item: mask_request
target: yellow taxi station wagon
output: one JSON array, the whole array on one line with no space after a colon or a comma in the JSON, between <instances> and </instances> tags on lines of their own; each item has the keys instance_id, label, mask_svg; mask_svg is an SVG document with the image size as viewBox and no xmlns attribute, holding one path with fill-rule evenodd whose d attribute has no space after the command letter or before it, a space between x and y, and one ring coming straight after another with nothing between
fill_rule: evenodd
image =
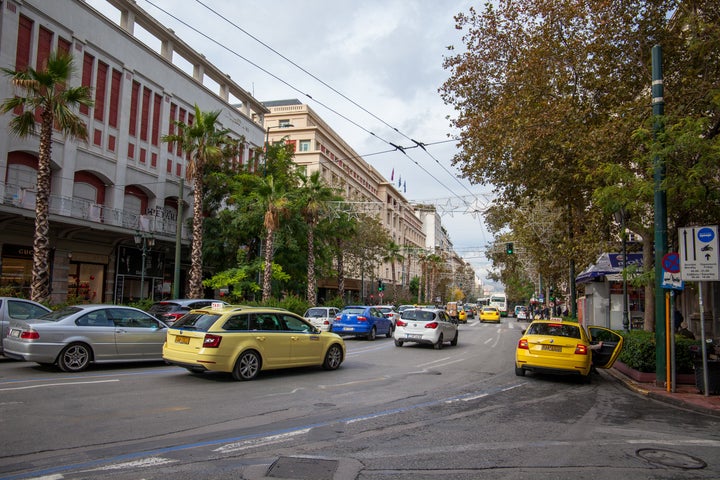
<instances>
[{"instance_id":1,"label":"yellow taxi station wagon","mask_svg":"<svg viewBox=\"0 0 720 480\"><path fill-rule=\"evenodd\" d=\"M169 328L163 350L163 358L167 363L183 367L193 373L201 373L209 371L231 373L236 380L252 380L263 370L313 366L321 366L328 371L339 368L344 359L346 351L343 339L337 334L321 331L301 317L284 309L259 307L214 305L209 307L192 311L181 318Z\"/></svg>"}]
</instances>

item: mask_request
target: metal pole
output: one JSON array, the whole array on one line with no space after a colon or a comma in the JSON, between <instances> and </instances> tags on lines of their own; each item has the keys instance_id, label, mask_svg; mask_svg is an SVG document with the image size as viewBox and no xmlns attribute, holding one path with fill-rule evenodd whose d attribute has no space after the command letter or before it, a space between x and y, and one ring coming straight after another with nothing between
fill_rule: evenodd
<instances>
[{"instance_id":1,"label":"metal pole","mask_svg":"<svg viewBox=\"0 0 720 480\"><path fill-rule=\"evenodd\" d=\"M621 217L622 239L623 269L622 273L623 277L623 317L622 322L624 331L629 331L629 325L628 296L627 273L627 242L625 222L625 211L623 207L621 207Z\"/></svg>"},{"instance_id":2,"label":"metal pole","mask_svg":"<svg viewBox=\"0 0 720 480\"><path fill-rule=\"evenodd\" d=\"M184 189L184 179L181 177L179 188L178 207L177 211L176 228L175 259L173 287L173 298L180 298L180 270L182 242L183 207Z\"/></svg>"},{"instance_id":3,"label":"metal pole","mask_svg":"<svg viewBox=\"0 0 720 480\"><path fill-rule=\"evenodd\" d=\"M142 237L142 257L141 274L140 297L140 301L144 301L144 282L146 263L146 240L144 234Z\"/></svg>"},{"instance_id":4,"label":"metal pole","mask_svg":"<svg viewBox=\"0 0 720 480\"><path fill-rule=\"evenodd\" d=\"M667 251L667 215L666 194L662 184L665 178L665 162L658 153L654 159L654 244L655 266L655 312L656 372L656 385L662 385L666 377L666 329L665 325L666 311L662 286L663 278L662 258ZM662 57L662 49L660 45L655 45L652 49L652 106L655 123L653 128L655 139L662 130L661 117L664 113Z\"/></svg>"},{"instance_id":5,"label":"metal pole","mask_svg":"<svg viewBox=\"0 0 720 480\"><path fill-rule=\"evenodd\" d=\"M704 313L703 290L703 282L698 282L699 298L700 323L701 337L701 349L703 364L703 384L704 396L709 396L709 382L708 367L707 348L705 330Z\"/></svg>"}]
</instances>

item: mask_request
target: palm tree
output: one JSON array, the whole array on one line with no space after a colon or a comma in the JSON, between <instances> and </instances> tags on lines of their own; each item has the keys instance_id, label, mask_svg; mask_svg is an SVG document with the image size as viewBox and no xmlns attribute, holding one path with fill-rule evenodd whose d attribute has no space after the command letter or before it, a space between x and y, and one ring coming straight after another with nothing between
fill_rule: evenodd
<instances>
[{"instance_id":1,"label":"palm tree","mask_svg":"<svg viewBox=\"0 0 720 480\"><path fill-rule=\"evenodd\" d=\"M281 218L288 214L290 207L290 201L286 191L281 183L276 183L271 174L262 180L259 190L255 193L263 206L265 211L263 224L266 233L265 242L265 259L262 290L262 301L265 302L270 298L271 294L272 264L274 253L274 237L275 231L279 228Z\"/></svg>"},{"instance_id":2,"label":"palm tree","mask_svg":"<svg viewBox=\"0 0 720 480\"><path fill-rule=\"evenodd\" d=\"M334 190L325 184L320 175L320 171L315 171L308 177L299 175L302 183L298 192L299 196L298 201L301 206L301 213L308 226L308 251L307 274L307 301L310 306L315 306L316 302L315 277L315 254L314 247L315 229L319 221L321 216L327 209L327 202L341 198L335 194Z\"/></svg>"},{"instance_id":3,"label":"palm tree","mask_svg":"<svg viewBox=\"0 0 720 480\"><path fill-rule=\"evenodd\" d=\"M387 247L387 254L383 257L383 261L390 262L391 266L392 292L394 302L396 298L396 274L395 265L396 261L402 262L404 260L404 256L400 253L401 247L392 240Z\"/></svg>"},{"instance_id":4,"label":"palm tree","mask_svg":"<svg viewBox=\"0 0 720 480\"><path fill-rule=\"evenodd\" d=\"M172 122L178 129L177 133L162 136L162 142L178 142L183 152L187 155L188 161L186 172L186 178L192 182L194 192L193 201L193 226L192 233L191 266L188 277L188 298L202 298L203 294L202 278L203 260L203 219L204 177L207 167L233 155L238 142L230 137L228 129L217 129L216 124L221 111L202 112L196 103L195 108L195 116L191 125L177 120Z\"/></svg>"},{"instance_id":5,"label":"palm tree","mask_svg":"<svg viewBox=\"0 0 720 480\"><path fill-rule=\"evenodd\" d=\"M49 202L51 182L52 135L54 126L60 130L66 137L75 138L85 141L87 137L87 126L72 109L82 105L92 107L91 88L84 86L69 88L68 84L74 69L72 56L62 52L51 52L43 69L37 70L30 68L20 71L2 69L5 75L9 77L16 90L15 96L4 100L0 106L1 112L20 111L9 123L10 130L19 137L26 137L36 133L36 114L40 115L40 141L38 156L35 231L34 229L31 299L40 302L47 300L50 293L50 271L48 267L50 250L49 233Z\"/></svg>"}]
</instances>

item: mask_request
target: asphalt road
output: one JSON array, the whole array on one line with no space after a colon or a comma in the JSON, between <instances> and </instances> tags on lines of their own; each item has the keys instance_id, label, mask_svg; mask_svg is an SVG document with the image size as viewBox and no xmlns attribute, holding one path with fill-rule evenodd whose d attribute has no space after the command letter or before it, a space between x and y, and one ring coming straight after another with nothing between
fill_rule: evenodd
<instances>
[{"instance_id":1,"label":"asphalt road","mask_svg":"<svg viewBox=\"0 0 720 480\"><path fill-rule=\"evenodd\" d=\"M397 349L391 339L363 340L347 339L348 355L340 370L329 372L316 368L269 372L250 382L237 382L221 374L192 375L182 369L159 364L98 366L80 374L67 374L51 368L0 359L0 480L20 478L67 479L196 479L200 478L383 479L574 479L649 479L720 478L720 419L662 404L632 392L605 373L595 377L589 386L571 378L531 375L516 377L513 370L514 348L526 324L504 319L501 325L471 323L460 327L459 346L435 350L428 346L406 345Z\"/></svg>"}]
</instances>

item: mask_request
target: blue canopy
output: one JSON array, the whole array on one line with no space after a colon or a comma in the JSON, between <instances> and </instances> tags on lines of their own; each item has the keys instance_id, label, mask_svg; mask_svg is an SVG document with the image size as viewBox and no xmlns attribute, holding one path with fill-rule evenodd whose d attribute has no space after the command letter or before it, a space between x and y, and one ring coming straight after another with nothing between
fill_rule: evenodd
<instances>
[{"instance_id":1,"label":"blue canopy","mask_svg":"<svg viewBox=\"0 0 720 480\"><path fill-rule=\"evenodd\" d=\"M623 256L621 253L602 253L599 257L595 264L591 264L588 268L578 275L575 280L576 284L587 283L606 276L613 275L617 275L621 274L624 267ZM627 266L635 265L642 268L643 260L643 253L627 253Z\"/></svg>"}]
</instances>

